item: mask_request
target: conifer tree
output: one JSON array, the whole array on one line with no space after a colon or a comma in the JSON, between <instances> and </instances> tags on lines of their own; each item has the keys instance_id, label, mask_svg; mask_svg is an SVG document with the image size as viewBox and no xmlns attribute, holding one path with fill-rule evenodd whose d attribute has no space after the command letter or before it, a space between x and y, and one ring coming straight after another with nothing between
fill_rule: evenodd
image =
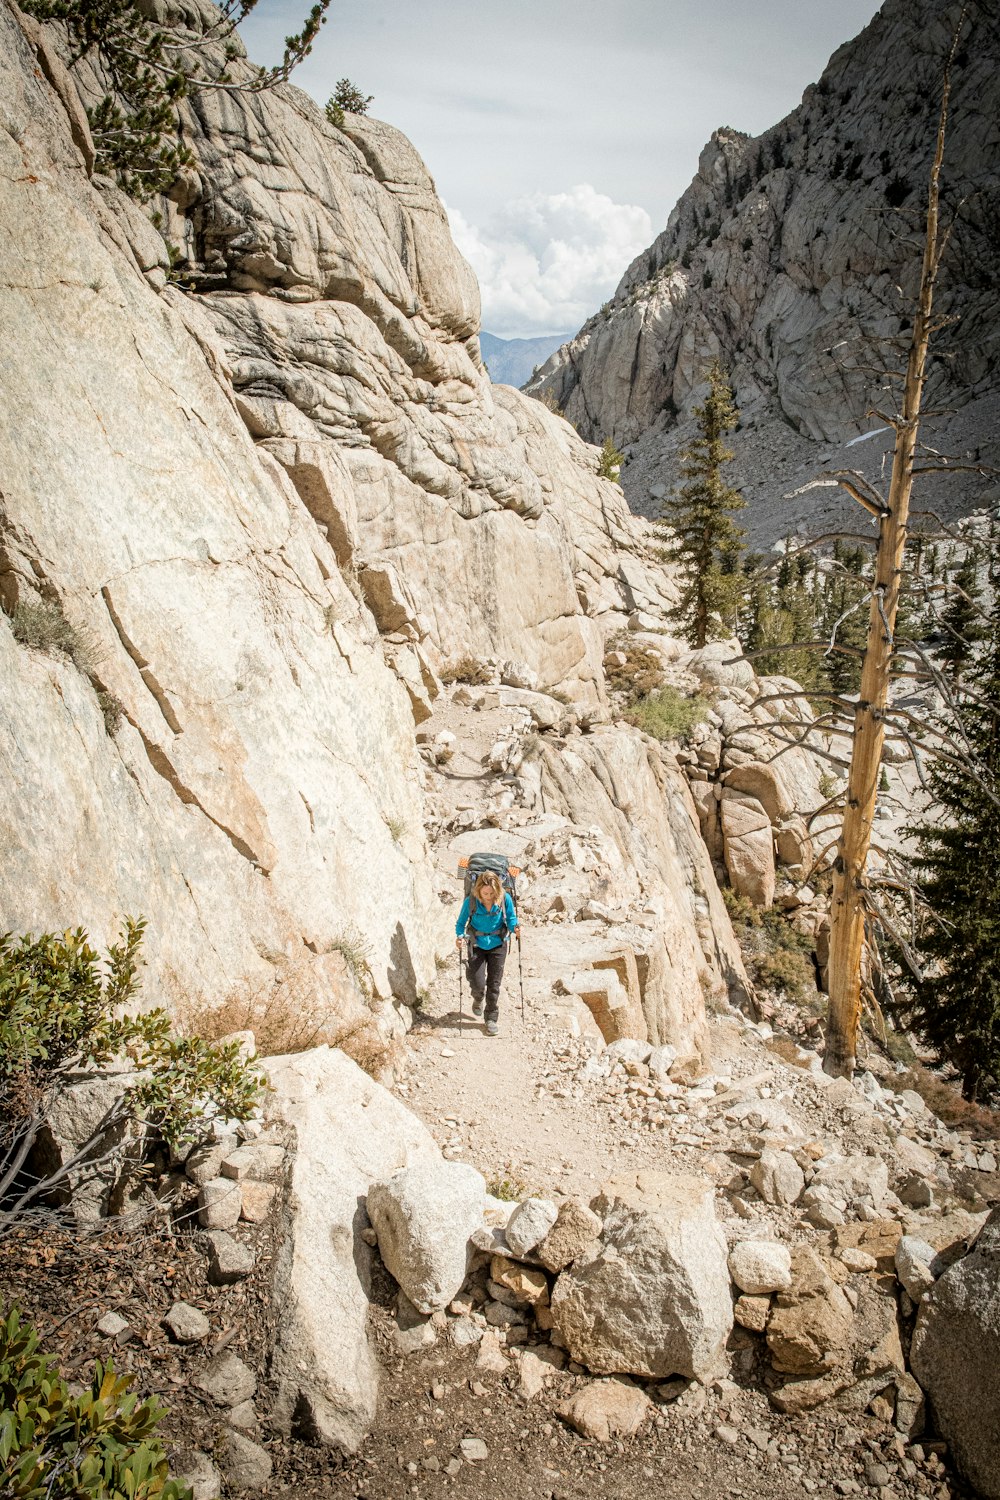
<instances>
[{"instance_id":1,"label":"conifer tree","mask_svg":"<svg viewBox=\"0 0 1000 1500\"><path fill-rule=\"evenodd\" d=\"M916 837L918 853L914 861L919 891L930 912L915 946L926 971L907 1019L920 1036L960 1073L964 1097L975 1101L1000 1089L1000 852L1000 598L994 602L988 640L961 702L962 727L971 753L967 764L938 760L929 780L935 801L934 819L908 830Z\"/></svg>"},{"instance_id":2,"label":"conifer tree","mask_svg":"<svg viewBox=\"0 0 1000 1500\"><path fill-rule=\"evenodd\" d=\"M860 653L864 649L868 624L869 583L866 576L870 571L870 561L862 547L851 548L838 539L834 544L831 565L823 583L818 611L820 636L827 640L835 639L837 645L853 648L859 655L855 656L841 651L831 651L824 659L826 681L832 691L839 694L856 693L860 680Z\"/></svg>"},{"instance_id":3,"label":"conifer tree","mask_svg":"<svg viewBox=\"0 0 1000 1500\"><path fill-rule=\"evenodd\" d=\"M740 564L744 534L732 517L746 505L738 490L727 484L721 470L734 456L725 444L725 434L736 427L738 416L729 382L717 360L708 371L709 392L703 404L694 410L699 432L681 455L681 475L685 481L678 493L665 502L660 520L665 539L663 559L679 566L682 579L681 596L670 617L699 649L711 636L733 630L745 586Z\"/></svg>"},{"instance_id":4,"label":"conifer tree","mask_svg":"<svg viewBox=\"0 0 1000 1500\"><path fill-rule=\"evenodd\" d=\"M198 17L198 34L188 32L182 6L175 9L171 20L161 21L143 0L24 0L22 8L38 20L62 27L68 47L70 68L87 57L109 90L88 112L99 171L115 176L123 190L140 201L168 191L182 169L195 159L180 137L177 105L182 98L210 89L247 94L266 91L287 80L294 68L309 54L331 0L315 0L298 34L287 36L281 61L270 68L243 66L239 79L231 71L243 54L235 30L255 8L258 0L221 0L214 14L209 6Z\"/></svg>"},{"instance_id":5,"label":"conifer tree","mask_svg":"<svg viewBox=\"0 0 1000 1500\"><path fill-rule=\"evenodd\" d=\"M969 550L956 572L945 608L942 614L943 640L938 653L953 681L958 679L971 656L976 643L983 640L986 634L982 619L982 590L978 580L979 566L979 551L974 547Z\"/></svg>"}]
</instances>

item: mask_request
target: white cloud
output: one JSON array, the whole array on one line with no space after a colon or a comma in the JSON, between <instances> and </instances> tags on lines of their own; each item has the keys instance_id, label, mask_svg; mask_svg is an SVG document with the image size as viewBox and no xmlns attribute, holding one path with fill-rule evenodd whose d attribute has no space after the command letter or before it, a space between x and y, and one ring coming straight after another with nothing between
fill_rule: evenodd
<instances>
[{"instance_id":1,"label":"white cloud","mask_svg":"<svg viewBox=\"0 0 1000 1500\"><path fill-rule=\"evenodd\" d=\"M528 337L576 329L611 295L632 258L653 240L652 222L644 207L618 204L586 183L557 194L536 193L507 202L483 227L470 223L458 209L447 209L454 239L478 276L482 295L482 326L501 337Z\"/></svg>"}]
</instances>

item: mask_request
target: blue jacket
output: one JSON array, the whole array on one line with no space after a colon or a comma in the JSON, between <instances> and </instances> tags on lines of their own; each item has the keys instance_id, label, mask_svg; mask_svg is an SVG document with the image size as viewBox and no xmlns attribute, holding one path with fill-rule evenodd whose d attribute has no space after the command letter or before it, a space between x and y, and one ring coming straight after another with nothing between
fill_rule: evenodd
<instances>
[{"instance_id":1,"label":"blue jacket","mask_svg":"<svg viewBox=\"0 0 1000 1500\"><path fill-rule=\"evenodd\" d=\"M512 932L517 926L517 917L510 894L505 893L502 905L497 903L490 910L477 900L470 919L470 904L475 898L467 897L463 903L456 927L456 936L465 937L470 926L476 946L484 950L496 949L504 940L503 926Z\"/></svg>"}]
</instances>

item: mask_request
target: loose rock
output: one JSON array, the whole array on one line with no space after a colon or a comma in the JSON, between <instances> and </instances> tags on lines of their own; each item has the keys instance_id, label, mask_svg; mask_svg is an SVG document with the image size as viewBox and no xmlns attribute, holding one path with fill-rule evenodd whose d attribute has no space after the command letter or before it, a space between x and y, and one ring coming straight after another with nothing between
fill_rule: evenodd
<instances>
[{"instance_id":1,"label":"loose rock","mask_svg":"<svg viewBox=\"0 0 1000 1500\"><path fill-rule=\"evenodd\" d=\"M652 1404L645 1392L628 1380L621 1377L591 1381L559 1408L559 1414L583 1436L605 1444L617 1438L630 1437L637 1433L652 1408Z\"/></svg>"},{"instance_id":2,"label":"loose rock","mask_svg":"<svg viewBox=\"0 0 1000 1500\"><path fill-rule=\"evenodd\" d=\"M463 1162L427 1161L402 1169L387 1180L373 1184L368 1194L367 1209L377 1236L382 1259L416 1308L425 1314L444 1308L460 1290L467 1271L469 1239L481 1222L486 1198L485 1182L480 1173Z\"/></svg>"}]
</instances>

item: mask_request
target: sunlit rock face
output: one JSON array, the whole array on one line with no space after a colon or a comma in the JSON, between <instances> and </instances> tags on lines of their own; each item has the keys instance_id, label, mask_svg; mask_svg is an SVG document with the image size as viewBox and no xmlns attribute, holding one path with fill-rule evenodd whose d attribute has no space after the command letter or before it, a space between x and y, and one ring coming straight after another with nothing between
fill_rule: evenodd
<instances>
[{"instance_id":1,"label":"sunlit rock face","mask_svg":"<svg viewBox=\"0 0 1000 1500\"><path fill-rule=\"evenodd\" d=\"M808 87L799 108L759 138L720 128L702 152L696 175L655 242L629 266L613 299L546 363L528 390L549 393L592 441L610 435L630 452L622 480L634 509L652 515L676 476L676 454L688 437L708 363L717 356L730 375L742 416L735 470L752 503L747 519L753 541L767 543L827 514L831 493L820 490L791 503L782 497L823 463L879 472L894 395L880 372L902 368L920 266L922 221L940 104L942 75L957 15L934 0L888 0L867 28L835 53L818 84ZM949 322L932 351L927 406L939 411L926 430L936 446L995 459L1000 401L996 344L989 338L1000 280L998 138L998 19L978 10L956 51L944 178L945 217L964 199L938 285L938 310ZM975 506L984 491L982 476L938 480L930 498L955 516ZM867 443L842 452L850 440L879 427L884 431Z\"/></svg>"}]
</instances>

